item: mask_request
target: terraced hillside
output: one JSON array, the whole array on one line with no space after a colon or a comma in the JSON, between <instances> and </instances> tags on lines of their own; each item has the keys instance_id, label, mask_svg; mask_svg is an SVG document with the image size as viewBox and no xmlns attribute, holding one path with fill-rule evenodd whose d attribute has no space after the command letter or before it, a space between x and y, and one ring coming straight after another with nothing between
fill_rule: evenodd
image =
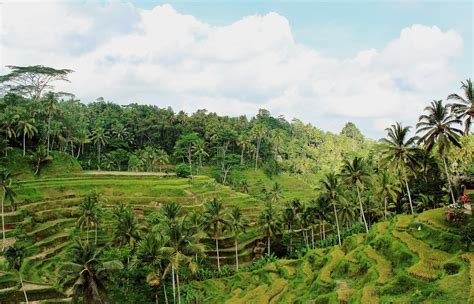
<instances>
[{"instance_id":1,"label":"terraced hillside","mask_svg":"<svg viewBox=\"0 0 474 304\"><path fill-rule=\"evenodd\" d=\"M249 195L233 191L230 187L222 186L209 177L197 176L194 180L150 175L123 175L89 174L86 172L65 178L45 178L19 181L15 189L17 196L16 211L12 212L10 206L6 206L7 213L5 217L7 244L13 244L19 237L31 240L32 245L29 251L34 253L25 259L21 272L30 301L70 299L56 288L57 270L61 262L61 257L71 244L71 235L79 233L74 230L78 211L78 206L85 195L94 190L99 192L107 210L121 203L131 205L139 217L143 218L149 213L160 208L163 203L172 201L181 204L186 212L202 206L204 202L215 197L220 199L228 206L240 206L245 214L252 218L258 216L259 208L263 205L261 201ZM3 272L0 273L0 303L15 303L23 299L23 294L19 287L17 275L6 271L5 263L2 259ZM251 247L256 237L256 231L250 230L241 241L239 252L242 262L251 260ZM223 237L220 241L223 261L234 262L233 242L229 238ZM108 229L108 223L104 222L97 237L99 244L105 244L108 240L104 231ZM209 250L208 255L214 256L213 250Z\"/></svg>"},{"instance_id":2,"label":"terraced hillside","mask_svg":"<svg viewBox=\"0 0 474 304\"><path fill-rule=\"evenodd\" d=\"M395 303L474 303L474 253L463 253L458 236L448 229L443 219L443 209L435 209L417 216L400 216L389 222L382 222L373 226L368 234L355 235L345 240L342 246L337 246L310 251L304 258L297 260L279 260L253 272L241 272L229 278L194 282L190 286L203 303Z\"/></svg>"}]
</instances>

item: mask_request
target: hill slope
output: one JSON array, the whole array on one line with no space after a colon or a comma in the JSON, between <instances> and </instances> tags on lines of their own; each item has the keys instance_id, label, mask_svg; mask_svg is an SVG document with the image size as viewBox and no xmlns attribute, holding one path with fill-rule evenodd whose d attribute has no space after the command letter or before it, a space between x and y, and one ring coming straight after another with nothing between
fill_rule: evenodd
<instances>
[{"instance_id":1,"label":"hill slope","mask_svg":"<svg viewBox=\"0 0 474 304\"><path fill-rule=\"evenodd\" d=\"M474 303L474 253L462 253L458 236L449 231L442 220L443 209L435 209L416 217L407 215L399 216L390 222L383 222L373 226L368 235L360 234L346 239L343 245L313 250L300 260L281 260L268 264L261 269L250 272L242 272L228 278L194 282L188 287L206 303L298 303L309 301L316 303L372 303L399 302Z\"/></svg>"}]
</instances>

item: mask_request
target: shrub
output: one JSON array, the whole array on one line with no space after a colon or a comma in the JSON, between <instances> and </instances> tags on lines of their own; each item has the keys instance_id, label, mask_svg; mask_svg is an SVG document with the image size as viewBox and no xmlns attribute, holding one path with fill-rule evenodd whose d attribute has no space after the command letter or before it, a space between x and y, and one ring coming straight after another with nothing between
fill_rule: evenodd
<instances>
[{"instance_id":1,"label":"shrub","mask_svg":"<svg viewBox=\"0 0 474 304\"><path fill-rule=\"evenodd\" d=\"M452 275L458 273L461 267L461 265L457 263L452 262L448 262L443 265L444 271L447 273L445 274Z\"/></svg>"},{"instance_id":2,"label":"shrub","mask_svg":"<svg viewBox=\"0 0 474 304\"><path fill-rule=\"evenodd\" d=\"M176 166L176 173L177 177L186 178L190 176L191 174L191 170L189 166L183 163Z\"/></svg>"}]
</instances>

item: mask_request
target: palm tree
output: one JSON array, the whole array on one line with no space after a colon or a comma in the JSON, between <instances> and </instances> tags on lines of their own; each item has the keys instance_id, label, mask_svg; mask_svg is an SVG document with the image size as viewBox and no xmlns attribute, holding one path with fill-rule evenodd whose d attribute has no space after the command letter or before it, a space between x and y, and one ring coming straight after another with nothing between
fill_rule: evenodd
<instances>
[{"instance_id":1,"label":"palm tree","mask_svg":"<svg viewBox=\"0 0 474 304\"><path fill-rule=\"evenodd\" d=\"M92 192L87 194L80 204L79 209L80 215L77 221L77 227L83 230L84 228L87 229L87 235L86 233L87 242L89 242L89 232L93 224L95 227L95 243L97 243L98 216L100 212L99 200L100 200L99 194L96 192Z\"/></svg>"},{"instance_id":2,"label":"palm tree","mask_svg":"<svg viewBox=\"0 0 474 304\"><path fill-rule=\"evenodd\" d=\"M205 211L204 216L206 225L212 232L213 237L215 241L218 270L220 272L221 269L220 266L219 245L218 240L219 234L229 226L223 204L217 199L215 198L205 203Z\"/></svg>"},{"instance_id":3,"label":"palm tree","mask_svg":"<svg viewBox=\"0 0 474 304\"><path fill-rule=\"evenodd\" d=\"M18 122L17 129L18 134L22 134L23 138L23 156L27 155L26 154L26 138L27 136L30 140L34 135L38 133L38 129L34 126L35 120L33 119L23 119Z\"/></svg>"},{"instance_id":4,"label":"palm tree","mask_svg":"<svg viewBox=\"0 0 474 304\"><path fill-rule=\"evenodd\" d=\"M86 304L99 303L107 303L105 283L109 280L111 272L120 271L123 267L121 262L116 260L103 262L100 261L101 251L96 249L95 245L88 242L83 244L80 239L77 239L66 255L65 259L60 268L59 284L66 290L72 288L73 302L77 302L82 298L82 302Z\"/></svg>"},{"instance_id":5,"label":"palm tree","mask_svg":"<svg viewBox=\"0 0 474 304\"><path fill-rule=\"evenodd\" d=\"M130 245L133 253L137 243L141 238L141 227L131 208L121 204L113 210L113 232L112 239L114 244L121 246Z\"/></svg>"},{"instance_id":6,"label":"palm tree","mask_svg":"<svg viewBox=\"0 0 474 304\"><path fill-rule=\"evenodd\" d=\"M387 209L388 204L388 200L396 200L397 192L402 191L398 185L391 175L385 170L379 174L378 179L377 189L384 202L384 220L386 220L388 212Z\"/></svg>"},{"instance_id":7,"label":"palm tree","mask_svg":"<svg viewBox=\"0 0 474 304\"><path fill-rule=\"evenodd\" d=\"M255 159L255 170L259 169L258 168L258 165L259 155L261 144L263 140L266 136L268 132L268 131L267 127L263 124L257 123L253 128L251 132L252 134L252 139L256 140Z\"/></svg>"},{"instance_id":8,"label":"palm tree","mask_svg":"<svg viewBox=\"0 0 474 304\"><path fill-rule=\"evenodd\" d=\"M290 247L290 255L292 255L293 249L293 241L292 237L293 231L293 226L297 220L294 208L292 207L290 203L286 203L282 211L282 223L286 229L289 233Z\"/></svg>"},{"instance_id":9,"label":"palm tree","mask_svg":"<svg viewBox=\"0 0 474 304\"><path fill-rule=\"evenodd\" d=\"M165 220L171 223L172 222L176 221L181 210L181 206L178 204L174 202L168 202L170 203L165 203L160 211L163 216L164 216Z\"/></svg>"},{"instance_id":10,"label":"palm tree","mask_svg":"<svg viewBox=\"0 0 474 304\"><path fill-rule=\"evenodd\" d=\"M278 214L273 205L271 201L266 202L264 210L260 214L258 221L258 223L261 228L263 233L267 240L267 254L270 255L271 243L271 238L275 236L281 230L280 221L278 217Z\"/></svg>"},{"instance_id":11,"label":"palm tree","mask_svg":"<svg viewBox=\"0 0 474 304\"><path fill-rule=\"evenodd\" d=\"M359 204L360 210L360 214L366 229L366 233L368 233L368 227L363 206L360 192L368 176L368 172L361 158L357 156L353 158L352 162L346 159L343 164L342 175L347 181L356 187Z\"/></svg>"},{"instance_id":12,"label":"palm tree","mask_svg":"<svg viewBox=\"0 0 474 304\"><path fill-rule=\"evenodd\" d=\"M13 201L16 195L12 188L12 180L10 174L10 172L6 170L1 170L0 173L0 187L2 191L1 201L2 223L2 233L3 237L2 244L2 251L6 250L5 249L5 231L4 210L4 204L5 200L10 199L8 200Z\"/></svg>"},{"instance_id":13,"label":"palm tree","mask_svg":"<svg viewBox=\"0 0 474 304\"><path fill-rule=\"evenodd\" d=\"M156 162L158 163L159 169L159 171L161 174L163 165L167 164L169 162L169 158L167 153L162 149L158 149L157 151L156 149Z\"/></svg>"},{"instance_id":14,"label":"palm tree","mask_svg":"<svg viewBox=\"0 0 474 304\"><path fill-rule=\"evenodd\" d=\"M198 169L202 168L202 159L209 156L208 152L207 154L205 147L206 148L204 140L203 140L199 138L199 139L193 142L193 144L192 148L194 156L198 157Z\"/></svg>"},{"instance_id":15,"label":"palm tree","mask_svg":"<svg viewBox=\"0 0 474 304\"><path fill-rule=\"evenodd\" d=\"M274 204L278 204L278 203L282 197L282 193L281 195L282 190L281 185L277 182L275 182L272 187L269 193L269 200Z\"/></svg>"},{"instance_id":16,"label":"palm tree","mask_svg":"<svg viewBox=\"0 0 474 304\"><path fill-rule=\"evenodd\" d=\"M353 204L351 200L343 196L341 196L341 198L339 206L339 217L343 226L345 223L346 229L350 228L355 217L355 209Z\"/></svg>"},{"instance_id":17,"label":"palm tree","mask_svg":"<svg viewBox=\"0 0 474 304\"><path fill-rule=\"evenodd\" d=\"M8 263L9 270L14 270L18 273L25 300L27 304L29 303L26 291L20 270L24 259L27 255L27 249L24 244L20 242L16 242L6 250L4 255Z\"/></svg>"},{"instance_id":18,"label":"palm tree","mask_svg":"<svg viewBox=\"0 0 474 304\"><path fill-rule=\"evenodd\" d=\"M243 216L240 208L239 207L235 207L231 209L231 210L228 221L230 229L233 232L234 236L235 255L236 265L236 270L239 270L238 247L238 238L240 234L240 233L245 232L245 231L249 226L249 224L247 220Z\"/></svg>"},{"instance_id":19,"label":"palm tree","mask_svg":"<svg viewBox=\"0 0 474 304\"><path fill-rule=\"evenodd\" d=\"M130 269L133 270L139 267L143 267L150 271L146 278L148 283L155 291L155 302L158 303L158 289L162 284L166 302L168 303L164 281L165 276L167 272L168 266L172 258L172 250L170 247L166 247L168 240L163 237L159 234L158 235L152 234L147 234L144 238L138 242L137 251L130 264Z\"/></svg>"},{"instance_id":20,"label":"palm tree","mask_svg":"<svg viewBox=\"0 0 474 304\"><path fill-rule=\"evenodd\" d=\"M409 200L410 209L412 214L414 213L412 200L408 182L408 171L414 172L419 163L417 150L418 149L415 144L417 137L408 137L408 134L411 127L408 126L404 127L401 123L397 123L386 129L388 138L381 139L382 143L384 144L382 152L383 155L382 162L389 164L399 171L400 171L404 180Z\"/></svg>"},{"instance_id":21,"label":"palm tree","mask_svg":"<svg viewBox=\"0 0 474 304\"><path fill-rule=\"evenodd\" d=\"M162 229L163 233L168 239L168 245L171 249L171 257L170 261L171 265L173 278L176 278L176 283L178 299L178 304L181 304L180 288L179 271L180 266L184 264L193 274L197 269L197 264L193 257L197 251L201 256L204 252L204 245L200 242L204 235L201 231L197 232L189 227L185 217L183 217L173 222L164 223Z\"/></svg>"},{"instance_id":22,"label":"palm tree","mask_svg":"<svg viewBox=\"0 0 474 304\"><path fill-rule=\"evenodd\" d=\"M57 109L58 101L56 97L56 94L50 91L46 93L42 101L46 109L48 117L47 130L47 152L49 155L50 147L50 141L51 121L52 115Z\"/></svg>"},{"instance_id":23,"label":"palm tree","mask_svg":"<svg viewBox=\"0 0 474 304\"><path fill-rule=\"evenodd\" d=\"M92 138L92 142L97 146L97 150L98 156L97 155L98 164L98 168L100 171L101 150L102 146L106 146L105 145L108 141L109 138L107 133L106 132L103 128L100 127L95 130Z\"/></svg>"},{"instance_id":24,"label":"palm tree","mask_svg":"<svg viewBox=\"0 0 474 304\"><path fill-rule=\"evenodd\" d=\"M435 144L437 146L440 157L443 161L447 180L450 191L453 204L456 202L453 191L446 161L446 153L452 144L461 149L461 145L459 142L459 136L463 134L461 130L454 127L461 124L461 120L457 118L451 113L449 111L449 105L443 105L441 100L437 101L432 101L429 106L425 108L426 114L420 116L417 125L417 134L422 133L423 134L419 140L419 142L423 142L427 151L431 151Z\"/></svg>"},{"instance_id":25,"label":"palm tree","mask_svg":"<svg viewBox=\"0 0 474 304\"><path fill-rule=\"evenodd\" d=\"M16 138L17 134L16 133L15 127L19 118L19 115L14 113L11 111L5 111L4 115L0 118L2 118L2 129L4 130L5 134L5 139L8 146L8 144L10 139L12 138ZM7 156L7 150L5 150L5 156Z\"/></svg>"},{"instance_id":26,"label":"palm tree","mask_svg":"<svg viewBox=\"0 0 474 304\"><path fill-rule=\"evenodd\" d=\"M464 130L464 134L469 134L470 126L472 122L474 115L474 90L471 79L467 79L466 82L461 82L462 85L461 88L464 92L465 97L460 96L457 94L450 94L447 99L449 100L451 99L457 101L457 102L451 105L452 110L458 119L465 119L464 123L465 127Z\"/></svg>"},{"instance_id":27,"label":"palm tree","mask_svg":"<svg viewBox=\"0 0 474 304\"><path fill-rule=\"evenodd\" d=\"M30 155L30 158L34 165L35 169L35 175L39 175L40 174L40 170L42 165L53 160L53 157L49 155L48 154L47 148L43 147L45 146L39 145L41 146L38 146L37 150Z\"/></svg>"},{"instance_id":28,"label":"palm tree","mask_svg":"<svg viewBox=\"0 0 474 304\"><path fill-rule=\"evenodd\" d=\"M330 206L327 202L325 197L324 196L320 196L319 198L311 200L310 203L309 207L312 211L319 224L319 228L320 238L321 240L325 239L325 223L327 219L328 207L331 207Z\"/></svg>"},{"instance_id":29,"label":"palm tree","mask_svg":"<svg viewBox=\"0 0 474 304\"><path fill-rule=\"evenodd\" d=\"M244 154L251 144L251 139L249 135L245 133L239 136L237 140L237 144L241 149L240 164L243 164L244 162Z\"/></svg>"},{"instance_id":30,"label":"palm tree","mask_svg":"<svg viewBox=\"0 0 474 304\"><path fill-rule=\"evenodd\" d=\"M336 205L339 202L340 188L339 182L337 176L332 172L326 174L322 182L324 194L329 202L333 207L334 217L336 225L339 245L341 245L341 241L340 230Z\"/></svg>"},{"instance_id":31,"label":"palm tree","mask_svg":"<svg viewBox=\"0 0 474 304\"><path fill-rule=\"evenodd\" d=\"M85 144L89 144L91 141L89 131L86 129L81 129L75 139L76 141L79 145L78 151L76 157L77 158L79 158L80 154L84 152L84 148Z\"/></svg>"}]
</instances>

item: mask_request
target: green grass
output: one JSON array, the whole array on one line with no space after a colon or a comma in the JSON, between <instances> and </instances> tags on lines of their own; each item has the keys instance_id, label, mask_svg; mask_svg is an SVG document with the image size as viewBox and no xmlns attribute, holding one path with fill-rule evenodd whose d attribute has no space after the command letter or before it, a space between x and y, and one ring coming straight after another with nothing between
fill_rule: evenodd
<instances>
[{"instance_id":1,"label":"green grass","mask_svg":"<svg viewBox=\"0 0 474 304\"><path fill-rule=\"evenodd\" d=\"M379 275L379 277L377 281L378 284L382 285L386 283L390 278L392 274L392 266L390 262L391 261L389 261L379 254L370 246L365 247L365 252L369 258L373 259L376 263L376 269Z\"/></svg>"}]
</instances>

